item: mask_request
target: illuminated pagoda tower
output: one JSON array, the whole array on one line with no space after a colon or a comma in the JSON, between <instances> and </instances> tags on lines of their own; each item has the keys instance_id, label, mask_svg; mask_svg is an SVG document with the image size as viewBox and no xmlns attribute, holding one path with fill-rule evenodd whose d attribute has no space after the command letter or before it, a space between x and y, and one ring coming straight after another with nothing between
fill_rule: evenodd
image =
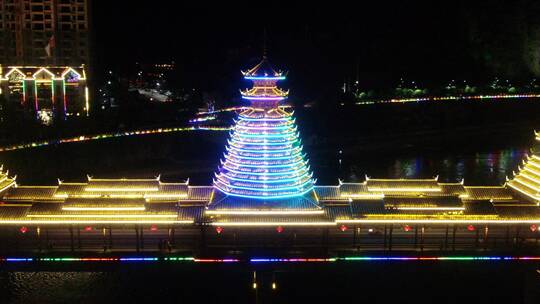
<instances>
[{"instance_id":1,"label":"illuminated pagoda tower","mask_svg":"<svg viewBox=\"0 0 540 304\"><path fill-rule=\"evenodd\" d=\"M239 114L233 129L222 161L214 180L215 194L209 206L213 209L299 209L320 209L314 190L314 182L305 154L304 154L292 111L281 105L282 101L287 98L288 92L277 87L277 82L286 78L283 72L274 70L264 55L262 61L251 69L242 72L245 79L253 82L253 87L241 92L242 98L250 102L250 106Z\"/></svg>"}]
</instances>

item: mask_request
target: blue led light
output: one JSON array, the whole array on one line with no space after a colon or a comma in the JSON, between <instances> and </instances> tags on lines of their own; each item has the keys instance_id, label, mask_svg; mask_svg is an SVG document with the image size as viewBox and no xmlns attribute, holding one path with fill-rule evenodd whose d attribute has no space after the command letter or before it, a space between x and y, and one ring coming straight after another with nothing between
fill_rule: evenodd
<instances>
[{"instance_id":1,"label":"blue led light","mask_svg":"<svg viewBox=\"0 0 540 304\"><path fill-rule=\"evenodd\" d=\"M223 166L223 168L227 170L237 174L254 175L263 176L270 175L274 175L278 176L283 175L294 174L294 172L304 172L309 171L309 168L303 167L300 169L292 171L280 172L267 172L263 173L257 172L251 172L239 171Z\"/></svg>"},{"instance_id":2,"label":"blue led light","mask_svg":"<svg viewBox=\"0 0 540 304\"><path fill-rule=\"evenodd\" d=\"M34 260L31 258L6 258L5 261L10 262L30 262Z\"/></svg>"},{"instance_id":3,"label":"blue led light","mask_svg":"<svg viewBox=\"0 0 540 304\"><path fill-rule=\"evenodd\" d=\"M251 183L272 184L273 183L287 183L296 181L300 178L301 179L307 177L311 178L313 174L306 171L307 172L298 177L286 179L268 180L260 180L246 179L234 177L229 176L228 178L234 181L244 182Z\"/></svg>"},{"instance_id":4,"label":"blue led light","mask_svg":"<svg viewBox=\"0 0 540 304\"><path fill-rule=\"evenodd\" d=\"M247 96L243 95L242 98L247 100L262 101L280 101L285 99L287 97L276 97L272 96L262 97L257 97Z\"/></svg>"},{"instance_id":5,"label":"blue led light","mask_svg":"<svg viewBox=\"0 0 540 304\"><path fill-rule=\"evenodd\" d=\"M285 76L256 76L250 74L245 78L251 80L256 84L253 88L242 92L242 98L246 99L251 101L251 107L243 109L235 121L221 165L214 181L215 188L228 195L246 198L274 199L301 196L313 190L314 181L299 138L299 132L291 113L279 106L278 102L286 98L287 92L280 89L276 86L277 81L285 79Z\"/></svg>"},{"instance_id":6,"label":"blue led light","mask_svg":"<svg viewBox=\"0 0 540 304\"><path fill-rule=\"evenodd\" d=\"M287 78L284 76L245 76L244 79L249 80L284 80Z\"/></svg>"}]
</instances>

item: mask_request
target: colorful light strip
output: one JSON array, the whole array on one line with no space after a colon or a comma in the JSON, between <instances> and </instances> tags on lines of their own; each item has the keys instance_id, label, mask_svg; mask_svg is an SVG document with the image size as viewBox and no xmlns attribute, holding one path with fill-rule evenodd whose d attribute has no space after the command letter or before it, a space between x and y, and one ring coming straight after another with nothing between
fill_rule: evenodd
<instances>
[{"instance_id":1,"label":"colorful light strip","mask_svg":"<svg viewBox=\"0 0 540 304\"><path fill-rule=\"evenodd\" d=\"M369 101L357 102L356 105L364 105L386 103L407 103L412 102L435 101L439 101L462 100L479 100L490 99L494 100L501 99L521 99L540 98L540 94L529 93L531 94L508 94L486 95L460 96L435 96L431 97L409 98L397 98L385 100L375 100Z\"/></svg>"},{"instance_id":2,"label":"colorful light strip","mask_svg":"<svg viewBox=\"0 0 540 304\"><path fill-rule=\"evenodd\" d=\"M74 137L35 142L19 144L19 145L0 147L0 152L21 150L26 149L34 148L67 143L82 142L99 140L115 138L145 135L167 133L198 131L229 131L231 128L223 127L178 127L175 128L146 129L114 133L107 133L96 135L83 135Z\"/></svg>"},{"instance_id":3,"label":"colorful light strip","mask_svg":"<svg viewBox=\"0 0 540 304\"><path fill-rule=\"evenodd\" d=\"M204 214L213 215L257 215L255 216L262 215L317 215L324 214L324 210L293 210L295 209L287 210L245 210L240 209L236 210L206 210Z\"/></svg>"},{"instance_id":4,"label":"colorful light strip","mask_svg":"<svg viewBox=\"0 0 540 304\"><path fill-rule=\"evenodd\" d=\"M243 99L251 100L256 101L280 101L285 99L287 97L274 97L270 96L266 97L258 97L246 96L242 96Z\"/></svg>"},{"instance_id":5,"label":"colorful light strip","mask_svg":"<svg viewBox=\"0 0 540 304\"><path fill-rule=\"evenodd\" d=\"M52 263L50 262L66 263L91 262L89 263L103 262L107 263L116 262L137 263L160 262L173 262L210 264L217 263L234 263L247 262L255 264L264 263L323 263L346 262L401 262L414 261L421 262L454 261L477 262L495 261L502 262L521 261L525 262L532 261L540 261L540 256L358 256L336 257L319 257L311 258L297 257L287 258L277 257L263 258L257 257L244 260L236 258L199 258L180 256L127 256L123 257L10 257L0 258L0 263Z\"/></svg>"},{"instance_id":6,"label":"colorful light strip","mask_svg":"<svg viewBox=\"0 0 540 304\"><path fill-rule=\"evenodd\" d=\"M338 258L252 258L251 257L250 262L255 263L266 263L271 262L269 263L284 262L334 262L338 260Z\"/></svg>"},{"instance_id":7,"label":"colorful light strip","mask_svg":"<svg viewBox=\"0 0 540 304\"><path fill-rule=\"evenodd\" d=\"M252 101L250 108L246 108L238 117L233 128L219 171L213 183L216 188L227 195L255 199L273 199L290 198L303 195L312 191L314 182L308 163L303 154L298 132L292 114L281 109L277 103L264 103L264 101L279 101L286 97L287 93L277 88L276 83L278 79L271 78L262 80L258 77L252 79L256 85L252 89L242 92L242 97Z\"/></svg>"},{"instance_id":8,"label":"colorful light strip","mask_svg":"<svg viewBox=\"0 0 540 304\"><path fill-rule=\"evenodd\" d=\"M273 77L265 76L245 76L244 79L249 80L284 80L287 78L284 76L277 76Z\"/></svg>"}]
</instances>

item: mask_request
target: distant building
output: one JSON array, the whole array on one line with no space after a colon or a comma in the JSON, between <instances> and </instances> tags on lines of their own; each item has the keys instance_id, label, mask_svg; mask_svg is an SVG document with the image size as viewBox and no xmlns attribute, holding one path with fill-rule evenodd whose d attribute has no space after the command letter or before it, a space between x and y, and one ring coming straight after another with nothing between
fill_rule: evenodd
<instances>
[{"instance_id":1,"label":"distant building","mask_svg":"<svg viewBox=\"0 0 540 304\"><path fill-rule=\"evenodd\" d=\"M88 114L89 106L89 94L86 82L87 78L84 66L77 67L61 66L48 67L30 66L5 66L0 65L0 93L4 94L8 101L14 103L18 103L25 109L34 110L37 115L44 116L42 115L50 116L59 114L62 116L79 116Z\"/></svg>"},{"instance_id":2,"label":"distant building","mask_svg":"<svg viewBox=\"0 0 540 304\"><path fill-rule=\"evenodd\" d=\"M9 102L17 102L26 110L34 110L37 117L46 117L61 114L68 116L88 114L89 103L86 82L90 55L89 44L89 8L90 0L0 0L0 93L4 93Z\"/></svg>"},{"instance_id":3,"label":"distant building","mask_svg":"<svg viewBox=\"0 0 540 304\"><path fill-rule=\"evenodd\" d=\"M39 66L50 65L58 65L77 66L89 64L89 0L0 0L0 64L9 65L35 65Z\"/></svg>"}]
</instances>

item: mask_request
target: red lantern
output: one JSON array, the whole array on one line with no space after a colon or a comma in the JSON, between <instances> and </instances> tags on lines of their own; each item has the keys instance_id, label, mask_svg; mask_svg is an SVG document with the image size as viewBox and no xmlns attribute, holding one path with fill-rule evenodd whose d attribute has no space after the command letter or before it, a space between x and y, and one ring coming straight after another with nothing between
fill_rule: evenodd
<instances>
[{"instance_id":1,"label":"red lantern","mask_svg":"<svg viewBox=\"0 0 540 304\"><path fill-rule=\"evenodd\" d=\"M282 226L278 226L276 229L276 230L278 233L282 233L284 230L284 228Z\"/></svg>"},{"instance_id":2,"label":"red lantern","mask_svg":"<svg viewBox=\"0 0 540 304\"><path fill-rule=\"evenodd\" d=\"M92 231L93 228L90 226L86 226L84 229L84 231Z\"/></svg>"},{"instance_id":3,"label":"red lantern","mask_svg":"<svg viewBox=\"0 0 540 304\"><path fill-rule=\"evenodd\" d=\"M530 226L530 230L533 232L534 232L538 229L537 225L533 224Z\"/></svg>"},{"instance_id":4,"label":"red lantern","mask_svg":"<svg viewBox=\"0 0 540 304\"><path fill-rule=\"evenodd\" d=\"M157 231L158 229L156 225L151 225L150 230L153 231Z\"/></svg>"},{"instance_id":5,"label":"red lantern","mask_svg":"<svg viewBox=\"0 0 540 304\"><path fill-rule=\"evenodd\" d=\"M475 229L476 228L472 225L468 225L467 228L468 231L474 231Z\"/></svg>"},{"instance_id":6,"label":"red lantern","mask_svg":"<svg viewBox=\"0 0 540 304\"><path fill-rule=\"evenodd\" d=\"M349 229L348 228L346 225L341 225L339 229L343 232L344 232Z\"/></svg>"},{"instance_id":7,"label":"red lantern","mask_svg":"<svg viewBox=\"0 0 540 304\"><path fill-rule=\"evenodd\" d=\"M404 231L408 232L412 230L412 227L410 225L406 225L404 226L403 227Z\"/></svg>"},{"instance_id":8,"label":"red lantern","mask_svg":"<svg viewBox=\"0 0 540 304\"><path fill-rule=\"evenodd\" d=\"M223 232L223 228L218 226L217 228L216 226L216 230L217 234L221 234Z\"/></svg>"},{"instance_id":9,"label":"red lantern","mask_svg":"<svg viewBox=\"0 0 540 304\"><path fill-rule=\"evenodd\" d=\"M23 225L20 229L20 232L24 234L25 233L28 231L28 228L24 226Z\"/></svg>"}]
</instances>

